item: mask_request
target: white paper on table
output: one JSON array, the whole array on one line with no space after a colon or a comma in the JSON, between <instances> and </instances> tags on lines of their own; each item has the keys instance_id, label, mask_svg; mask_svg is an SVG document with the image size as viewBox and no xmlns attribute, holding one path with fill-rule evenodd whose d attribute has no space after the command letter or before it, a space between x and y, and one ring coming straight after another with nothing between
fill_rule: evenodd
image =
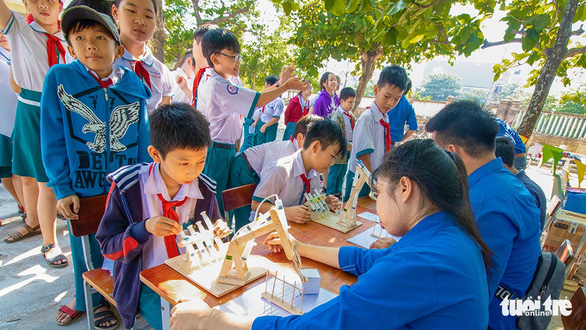
<instances>
[{"instance_id":1,"label":"white paper on table","mask_svg":"<svg viewBox=\"0 0 586 330\"><path fill-rule=\"evenodd\" d=\"M389 237L398 241L402 238L400 237L389 234L377 224L372 228L367 230L362 233L355 236L347 240L351 243L367 249L369 248L371 244L379 239L379 238L372 235L373 233L382 237Z\"/></svg>"},{"instance_id":2,"label":"white paper on table","mask_svg":"<svg viewBox=\"0 0 586 330\"><path fill-rule=\"evenodd\" d=\"M17 103L17 96L10 86L10 66L0 60L0 100L2 100L2 106L1 110L2 118L0 122L0 134L10 137L13 131L16 111Z\"/></svg>"},{"instance_id":3,"label":"white paper on table","mask_svg":"<svg viewBox=\"0 0 586 330\"><path fill-rule=\"evenodd\" d=\"M363 212L357 215L357 216L367 220L373 221L378 223L379 221L379 216L375 214L368 212Z\"/></svg>"},{"instance_id":4,"label":"white paper on table","mask_svg":"<svg viewBox=\"0 0 586 330\"><path fill-rule=\"evenodd\" d=\"M255 286L250 288L240 296L224 304L214 307L219 310L233 313L239 315L256 317L269 315L286 317L292 314L262 298L262 293L265 292L265 280L258 282ZM320 287L320 293L313 295L304 295L302 309L305 314L314 308L338 296ZM276 284L274 295L279 297L282 290L282 286ZM301 296L296 290L295 305L298 308ZM292 291L291 286L286 286L286 290ZM268 288L268 292L272 292L272 288ZM286 294L290 299L292 294ZM297 283L298 287L302 284Z\"/></svg>"}]
</instances>

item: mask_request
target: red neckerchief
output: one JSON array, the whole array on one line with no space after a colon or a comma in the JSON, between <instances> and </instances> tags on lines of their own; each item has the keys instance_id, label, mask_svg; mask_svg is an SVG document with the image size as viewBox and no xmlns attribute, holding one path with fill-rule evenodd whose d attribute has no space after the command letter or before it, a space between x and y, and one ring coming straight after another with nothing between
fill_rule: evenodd
<instances>
[{"instance_id":1,"label":"red neckerchief","mask_svg":"<svg viewBox=\"0 0 586 330\"><path fill-rule=\"evenodd\" d=\"M181 201L170 202L166 200L161 194L157 194L157 196L162 203L163 212L163 216L175 221L178 223L178 215L175 210L175 207L179 207L183 205L187 201L188 197L187 196ZM180 255L176 243L176 235L169 235L164 237L165 246L167 251L168 257L170 258ZM153 167L152 163L149 168L149 175L151 172Z\"/></svg>"},{"instance_id":2,"label":"red neckerchief","mask_svg":"<svg viewBox=\"0 0 586 330\"><path fill-rule=\"evenodd\" d=\"M47 50L48 62L49 67L59 63L59 56L63 57L63 63L65 63L65 55L66 53L60 39L48 33L42 32L47 36L46 45ZM29 25L34 22L34 18L30 12L26 17L26 21ZM58 28L60 28L60 21L58 21Z\"/></svg>"},{"instance_id":3,"label":"red neckerchief","mask_svg":"<svg viewBox=\"0 0 586 330\"><path fill-rule=\"evenodd\" d=\"M142 61L140 60L133 60L132 68L134 72L138 75L138 77L146 83L148 87L152 90L150 76L149 72L148 72L144 66Z\"/></svg>"},{"instance_id":4,"label":"red neckerchief","mask_svg":"<svg viewBox=\"0 0 586 330\"><path fill-rule=\"evenodd\" d=\"M113 85L113 83L112 79L109 78L106 80L105 81L100 79L94 73L90 71L88 71L92 76L98 83L102 88L106 88L112 85Z\"/></svg>"},{"instance_id":5,"label":"red neckerchief","mask_svg":"<svg viewBox=\"0 0 586 330\"><path fill-rule=\"evenodd\" d=\"M384 119L380 119L381 126L382 125L385 129L385 153L388 153L390 150L391 145L392 141L391 142L390 128L390 124L384 121Z\"/></svg>"},{"instance_id":6,"label":"red neckerchief","mask_svg":"<svg viewBox=\"0 0 586 330\"><path fill-rule=\"evenodd\" d=\"M354 130L355 125L353 117L344 110L342 108L342 113L350 119L351 125L352 130Z\"/></svg>"},{"instance_id":7,"label":"red neckerchief","mask_svg":"<svg viewBox=\"0 0 586 330\"><path fill-rule=\"evenodd\" d=\"M311 189L311 180L307 178L306 174L304 173L303 172L300 176L304 183L306 193L310 193Z\"/></svg>"},{"instance_id":8,"label":"red neckerchief","mask_svg":"<svg viewBox=\"0 0 586 330\"><path fill-rule=\"evenodd\" d=\"M197 103L197 93L198 87L203 76L203 74L208 67L204 67L204 68L199 69L195 77L193 82L192 95L192 105L195 109L195 107Z\"/></svg>"}]
</instances>

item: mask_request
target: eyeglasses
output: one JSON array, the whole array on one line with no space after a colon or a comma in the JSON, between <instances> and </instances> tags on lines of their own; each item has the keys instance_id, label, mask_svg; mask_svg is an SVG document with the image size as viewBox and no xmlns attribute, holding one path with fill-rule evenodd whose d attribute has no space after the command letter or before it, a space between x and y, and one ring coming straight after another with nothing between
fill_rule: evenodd
<instances>
[{"instance_id":1,"label":"eyeglasses","mask_svg":"<svg viewBox=\"0 0 586 330\"><path fill-rule=\"evenodd\" d=\"M233 62L238 62L242 61L242 55L239 54L235 55L230 55L219 52L215 54L219 54L233 59L235 61Z\"/></svg>"}]
</instances>

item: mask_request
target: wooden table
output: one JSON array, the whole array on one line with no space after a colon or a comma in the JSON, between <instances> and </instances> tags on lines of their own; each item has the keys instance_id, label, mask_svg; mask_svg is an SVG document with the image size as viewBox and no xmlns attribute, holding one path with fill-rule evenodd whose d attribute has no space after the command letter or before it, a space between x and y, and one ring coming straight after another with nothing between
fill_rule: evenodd
<instances>
[{"instance_id":1,"label":"wooden table","mask_svg":"<svg viewBox=\"0 0 586 330\"><path fill-rule=\"evenodd\" d=\"M220 305L242 295L245 290L256 281L250 283L219 298L215 297L204 290L199 288L196 284L167 265L164 264L142 271L140 275L141 281L161 296L163 313L168 313L169 309L182 300L185 301L197 298L204 300L211 307ZM345 234L321 225L312 221L306 224L290 223L289 233L301 242L323 246L336 247L353 245L346 240L369 229L376 224L371 221L358 218L363 225ZM307 258L302 258L303 268L314 268L319 270L321 278L321 287L331 292L338 294L341 286L356 283L356 276ZM252 249L252 254L263 256L275 263L277 267L293 269L292 262L287 259L284 253L273 254L263 243L265 235L256 239L257 245ZM359 201L356 213L359 214L365 211L376 213L376 203L368 197L361 197ZM163 319L163 326L168 326L168 316Z\"/></svg>"}]
</instances>

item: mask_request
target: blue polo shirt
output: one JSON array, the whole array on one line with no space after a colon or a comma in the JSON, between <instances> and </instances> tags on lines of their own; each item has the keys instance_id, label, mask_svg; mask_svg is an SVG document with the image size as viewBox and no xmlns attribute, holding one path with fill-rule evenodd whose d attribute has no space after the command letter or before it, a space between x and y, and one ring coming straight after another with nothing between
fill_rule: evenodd
<instances>
[{"instance_id":1,"label":"blue polo shirt","mask_svg":"<svg viewBox=\"0 0 586 330\"><path fill-rule=\"evenodd\" d=\"M469 175L470 200L475 218L482 237L494 254L492 260L495 267L490 269L489 278L489 286L491 302L489 308L489 326L493 329L515 329L516 317L502 315L501 301L494 296L499 283L520 296L524 296L533 278L541 251L539 239L541 234L540 225L540 212L536 205L532 196L517 177L504 167L501 158L496 158L479 168Z\"/></svg>"},{"instance_id":2,"label":"blue polo shirt","mask_svg":"<svg viewBox=\"0 0 586 330\"><path fill-rule=\"evenodd\" d=\"M505 122L497 117L496 119L499 129L496 137L505 136L509 137L515 146L515 154L526 153L526 147L524 143L518 133Z\"/></svg>"},{"instance_id":3,"label":"blue polo shirt","mask_svg":"<svg viewBox=\"0 0 586 330\"><path fill-rule=\"evenodd\" d=\"M391 133L391 138L392 142L399 142L403 139L404 135L404 129L405 125L409 125L409 130L417 130L418 126L416 117L413 106L409 102L403 95L400 100L396 106L388 112L388 116L390 125Z\"/></svg>"},{"instance_id":4,"label":"blue polo shirt","mask_svg":"<svg viewBox=\"0 0 586 330\"><path fill-rule=\"evenodd\" d=\"M267 316L255 318L252 329L441 329L486 329L488 322L488 292L486 271L479 247L461 230L447 213L439 212L425 218L388 249L369 250L356 247L341 247L338 257L341 269L359 276L355 285L341 287L339 296L305 314L285 317Z\"/></svg>"}]
</instances>

